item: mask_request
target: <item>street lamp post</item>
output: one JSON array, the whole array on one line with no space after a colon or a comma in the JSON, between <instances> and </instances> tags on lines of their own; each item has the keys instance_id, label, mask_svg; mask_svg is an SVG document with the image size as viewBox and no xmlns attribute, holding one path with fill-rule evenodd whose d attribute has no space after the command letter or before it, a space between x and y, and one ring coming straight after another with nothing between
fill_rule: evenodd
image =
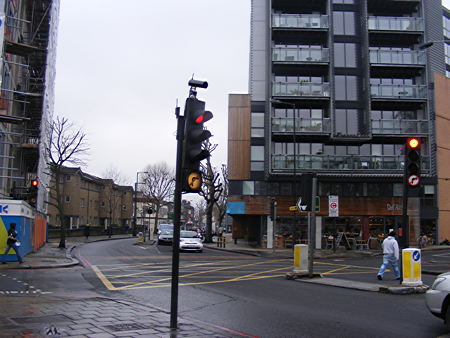
<instances>
[{"instance_id":1,"label":"street lamp post","mask_svg":"<svg viewBox=\"0 0 450 338\"><path fill-rule=\"evenodd\" d=\"M136 177L135 187L134 192L134 209L133 226L132 235L135 236L136 236L137 232L137 195L138 185L140 184L139 179L139 174L144 174L144 173L148 174L147 170L142 172L137 172Z\"/></svg>"}]
</instances>

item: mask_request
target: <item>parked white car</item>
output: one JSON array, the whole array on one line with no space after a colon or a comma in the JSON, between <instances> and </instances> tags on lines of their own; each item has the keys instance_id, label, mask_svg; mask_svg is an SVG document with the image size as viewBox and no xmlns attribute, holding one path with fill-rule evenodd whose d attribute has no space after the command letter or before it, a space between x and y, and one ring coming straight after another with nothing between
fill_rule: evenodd
<instances>
[{"instance_id":1,"label":"parked white car","mask_svg":"<svg viewBox=\"0 0 450 338\"><path fill-rule=\"evenodd\" d=\"M442 274L438 275L431 287L426 293L426 304L431 313L438 317L443 319L448 329L450 329L450 271Z\"/></svg>"},{"instance_id":2,"label":"parked white car","mask_svg":"<svg viewBox=\"0 0 450 338\"><path fill-rule=\"evenodd\" d=\"M198 233L195 231L182 231L184 230L180 231L180 240L179 249L181 250L185 250L202 252L203 250L203 246L202 239L198 237Z\"/></svg>"}]
</instances>

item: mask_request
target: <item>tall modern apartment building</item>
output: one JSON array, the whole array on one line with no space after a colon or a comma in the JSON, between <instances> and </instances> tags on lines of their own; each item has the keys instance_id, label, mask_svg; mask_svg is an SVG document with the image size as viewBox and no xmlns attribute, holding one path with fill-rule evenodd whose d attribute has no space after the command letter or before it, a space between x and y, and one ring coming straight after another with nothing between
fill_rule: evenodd
<instances>
[{"instance_id":1,"label":"tall modern apartment building","mask_svg":"<svg viewBox=\"0 0 450 338\"><path fill-rule=\"evenodd\" d=\"M44 142L48 134L48 122L51 121L54 102L54 89L57 31L59 12L59 0L0 0L0 51L1 55L0 72L1 89L0 94L0 199L29 199L27 192L31 181L37 178L40 182L37 197L32 200L38 211L45 212L46 207L44 203L45 191L43 187L48 186L49 176L45 174L46 162Z\"/></svg>"},{"instance_id":2,"label":"tall modern apartment building","mask_svg":"<svg viewBox=\"0 0 450 338\"><path fill-rule=\"evenodd\" d=\"M450 182L450 110L450 90L448 65L449 47L445 41L449 36L449 16L439 0L251 0L250 95L230 95L228 154L230 190L228 212L233 218L234 237L272 245L272 238L301 240L307 237L307 215L293 210L302 188L300 184L302 174L313 173L317 178L317 194L320 198L320 211L316 213L316 246L320 247L323 237L338 232L357 233L363 239L380 236L390 229L405 229L403 209L408 216L410 244L423 232L439 241L450 238ZM421 139L421 179L419 196L403 204L404 155L406 139L412 135ZM270 216L272 200L277 202L275 223ZM330 195L336 204L330 209Z\"/></svg>"}]
</instances>

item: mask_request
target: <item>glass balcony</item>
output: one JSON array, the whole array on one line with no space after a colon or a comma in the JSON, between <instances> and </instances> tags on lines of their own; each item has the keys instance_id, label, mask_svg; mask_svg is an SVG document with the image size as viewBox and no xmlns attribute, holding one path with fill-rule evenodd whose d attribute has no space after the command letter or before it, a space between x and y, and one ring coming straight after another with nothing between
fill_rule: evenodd
<instances>
[{"instance_id":1,"label":"glass balcony","mask_svg":"<svg viewBox=\"0 0 450 338\"><path fill-rule=\"evenodd\" d=\"M287 47L277 47L273 48L272 59L273 61L284 62L329 62L329 50L326 48L309 48Z\"/></svg>"},{"instance_id":2,"label":"glass balcony","mask_svg":"<svg viewBox=\"0 0 450 338\"><path fill-rule=\"evenodd\" d=\"M306 82L298 83L278 82L274 82L272 88L272 96L294 96L299 97L303 96L320 97L330 97L329 83L314 83Z\"/></svg>"},{"instance_id":3,"label":"glass balcony","mask_svg":"<svg viewBox=\"0 0 450 338\"><path fill-rule=\"evenodd\" d=\"M276 14L278 13L272 15L272 28L296 28L315 29L328 28L329 26L328 15L308 14Z\"/></svg>"},{"instance_id":4,"label":"glass balcony","mask_svg":"<svg viewBox=\"0 0 450 338\"><path fill-rule=\"evenodd\" d=\"M382 120L371 120L372 130L372 134L404 134L408 135L413 134L428 134L428 121L424 120L402 120L384 119Z\"/></svg>"},{"instance_id":5,"label":"glass balcony","mask_svg":"<svg viewBox=\"0 0 450 338\"><path fill-rule=\"evenodd\" d=\"M410 17L392 17L378 16L376 17L369 17L368 24L368 29L371 30L394 31L424 31L424 22L422 18Z\"/></svg>"},{"instance_id":6,"label":"glass balcony","mask_svg":"<svg viewBox=\"0 0 450 338\"><path fill-rule=\"evenodd\" d=\"M371 98L385 98L408 99L427 99L427 85L401 85L379 84L371 84Z\"/></svg>"},{"instance_id":7,"label":"glass balcony","mask_svg":"<svg viewBox=\"0 0 450 338\"><path fill-rule=\"evenodd\" d=\"M379 49L379 50L369 50L370 60L370 64L385 64L408 65L424 65L426 61L426 55L424 51L394 51L384 50Z\"/></svg>"},{"instance_id":8,"label":"glass balcony","mask_svg":"<svg viewBox=\"0 0 450 338\"><path fill-rule=\"evenodd\" d=\"M292 134L294 131L294 123L295 125L295 132L300 133L330 133L330 118L298 118L294 120L293 118L272 118L272 132Z\"/></svg>"},{"instance_id":9,"label":"glass balcony","mask_svg":"<svg viewBox=\"0 0 450 338\"><path fill-rule=\"evenodd\" d=\"M294 161L294 155L272 155L272 171L293 171L293 169L303 170L306 169L329 170L398 170L398 174L403 174L404 159L404 155L396 156L372 156L350 155L343 156L329 155L296 155L297 162ZM429 169L427 157L422 156L422 170L427 170Z\"/></svg>"}]
</instances>

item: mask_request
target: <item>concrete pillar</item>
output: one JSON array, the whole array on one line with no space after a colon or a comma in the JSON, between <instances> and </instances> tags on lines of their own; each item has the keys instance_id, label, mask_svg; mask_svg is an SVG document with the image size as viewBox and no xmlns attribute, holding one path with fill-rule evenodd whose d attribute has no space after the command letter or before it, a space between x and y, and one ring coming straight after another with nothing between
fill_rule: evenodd
<instances>
[{"instance_id":1,"label":"concrete pillar","mask_svg":"<svg viewBox=\"0 0 450 338\"><path fill-rule=\"evenodd\" d=\"M322 245L322 220L323 220L322 216L316 216L316 226L315 247L317 249L321 249Z\"/></svg>"},{"instance_id":2,"label":"concrete pillar","mask_svg":"<svg viewBox=\"0 0 450 338\"><path fill-rule=\"evenodd\" d=\"M274 243L273 242L273 222L270 217L271 216L267 216L267 248L273 248Z\"/></svg>"}]
</instances>

